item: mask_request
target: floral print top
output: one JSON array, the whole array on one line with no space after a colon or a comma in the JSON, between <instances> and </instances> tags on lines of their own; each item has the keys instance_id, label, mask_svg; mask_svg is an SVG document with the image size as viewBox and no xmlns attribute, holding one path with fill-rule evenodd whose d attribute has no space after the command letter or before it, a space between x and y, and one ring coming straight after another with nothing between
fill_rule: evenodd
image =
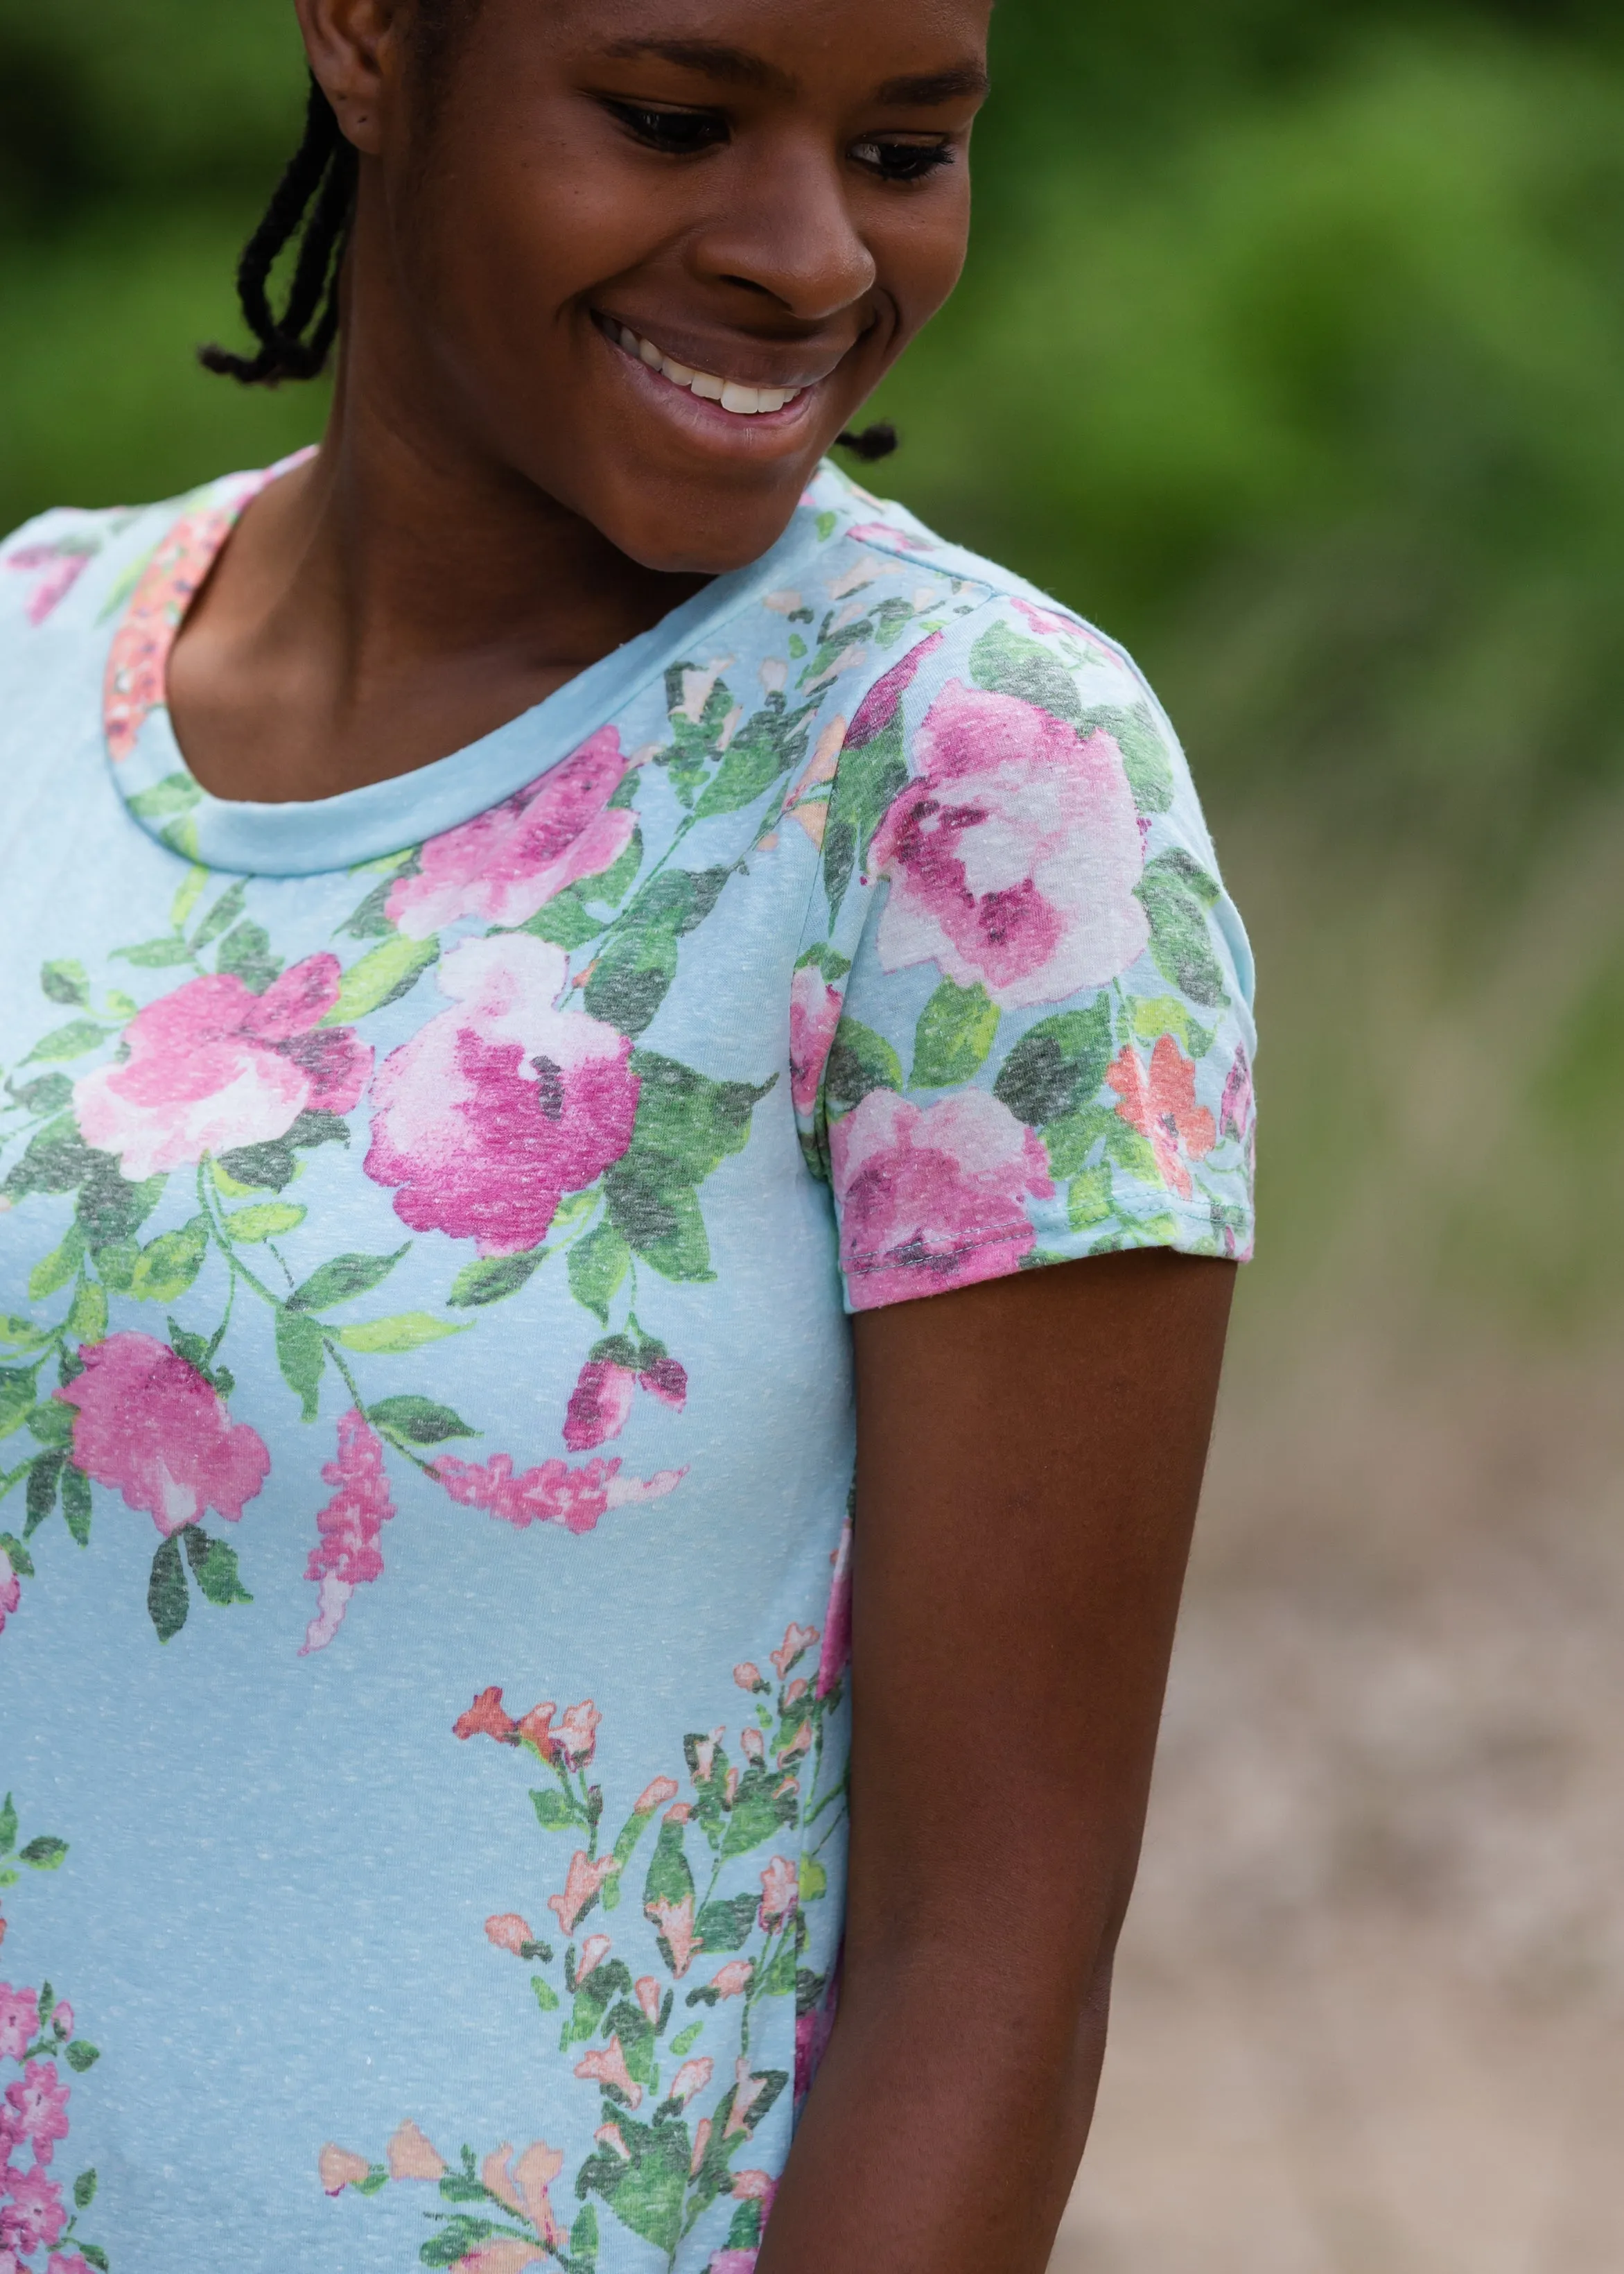
<instances>
[{"instance_id":1,"label":"floral print top","mask_svg":"<svg viewBox=\"0 0 1624 2274\"><path fill-rule=\"evenodd\" d=\"M413 774L307 806L221 802L188 773L162 701L175 629L260 474L151 511L49 514L0 552L0 2270L203 2267L395 2274L417 2263L470 2274L747 2274L839 1994L853 1416L846 1314L1129 1246L1244 1255L1252 1239L1251 960L1168 721L1124 654L1084 622L825 468L780 543L497 734Z\"/></svg>"}]
</instances>

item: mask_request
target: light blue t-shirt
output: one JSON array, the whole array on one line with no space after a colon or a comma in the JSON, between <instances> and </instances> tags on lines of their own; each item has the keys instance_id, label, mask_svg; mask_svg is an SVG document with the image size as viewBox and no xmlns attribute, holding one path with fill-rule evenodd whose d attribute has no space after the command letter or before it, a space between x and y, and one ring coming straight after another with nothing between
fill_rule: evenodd
<instances>
[{"instance_id":1,"label":"light blue t-shirt","mask_svg":"<svg viewBox=\"0 0 1624 2274\"><path fill-rule=\"evenodd\" d=\"M838 1999L843 1889L853 1416L847 1314L1130 1246L1235 1256L1252 1240L1251 961L1171 728L1123 652L1050 601L824 469L779 544L513 722L441 763L315 804L223 803L188 774L162 703L175 627L260 475L144 512L49 514L0 550L0 2257L4 2274L400 2274L417 2263L474 2274L747 2274Z\"/></svg>"}]
</instances>

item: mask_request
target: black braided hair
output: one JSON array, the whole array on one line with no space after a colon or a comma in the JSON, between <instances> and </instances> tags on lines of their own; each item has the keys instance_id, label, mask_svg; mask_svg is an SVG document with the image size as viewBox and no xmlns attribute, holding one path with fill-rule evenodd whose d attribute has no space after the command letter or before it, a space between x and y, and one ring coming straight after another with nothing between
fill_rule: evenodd
<instances>
[{"instance_id":1,"label":"black braided hair","mask_svg":"<svg viewBox=\"0 0 1624 2274\"><path fill-rule=\"evenodd\" d=\"M315 378L323 373L338 332L340 273L353 215L358 175L358 154L343 135L327 98L312 77L304 138L242 256L237 276L238 297L248 328L259 343L258 353L244 357L214 343L199 348L199 358L206 369L250 386ZM279 315L271 306L268 286L278 257L297 239L299 250L285 305Z\"/></svg>"},{"instance_id":2,"label":"black braided hair","mask_svg":"<svg viewBox=\"0 0 1624 2274\"><path fill-rule=\"evenodd\" d=\"M846 430L837 438L837 446L850 452L862 462L874 463L889 456L898 448L899 439L895 426L889 421L881 421L858 431Z\"/></svg>"}]
</instances>

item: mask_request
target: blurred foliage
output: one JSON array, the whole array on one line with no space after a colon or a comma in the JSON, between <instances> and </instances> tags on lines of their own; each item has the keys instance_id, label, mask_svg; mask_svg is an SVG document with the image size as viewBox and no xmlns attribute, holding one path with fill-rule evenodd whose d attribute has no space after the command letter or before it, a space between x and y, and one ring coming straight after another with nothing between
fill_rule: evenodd
<instances>
[{"instance_id":1,"label":"blurred foliage","mask_svg":"<svg viewBox=\"0 0 1624 2274\"><path fill-rule=\"evenodd\" d=\"M1624 10L1608 0L1002 0L996 23L996 95L979 132L977 236L963 291L883 391L906 446L879 479L944 528L1009 560L1131 644L1181 721L1261 943L1269 1057L1274 1280L1347 1269L1349 1239L1473 1303L1503 1298L1569 1321L1624 1284L1624 1201L1613 1197L1624 1079L1624 926L1605 864L1575 898L1573 849L1607 844L1624 802ZM195 343L234 329L234 260L299 131L303 68L287 0L0 0L0 527L48 504L165 495L228 465L265 462L317 431L323 390L247 395L194 367Z\"/></svg>"}]
</instances>

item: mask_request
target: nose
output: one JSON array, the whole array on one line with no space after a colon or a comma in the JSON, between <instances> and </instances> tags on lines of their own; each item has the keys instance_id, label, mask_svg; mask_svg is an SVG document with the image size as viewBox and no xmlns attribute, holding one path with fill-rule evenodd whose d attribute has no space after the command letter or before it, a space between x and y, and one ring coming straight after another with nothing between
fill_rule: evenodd
<instances>
[{"instance_id":1,"label":"nose","mask_svg":"<svg viewBox=\"0 0 1624 2274\"><path fill-rule=\"evenodd\" d=\"M704 281L731 284L771 298L786 312L806 324L826 321L862 300L878 275L875 259L855 224L842 164L837 154L806 142L764 136L758 149L739 148L740 165L726 169L725 196L692 245L691 260Z\"/></svg>"}]
</instances>

